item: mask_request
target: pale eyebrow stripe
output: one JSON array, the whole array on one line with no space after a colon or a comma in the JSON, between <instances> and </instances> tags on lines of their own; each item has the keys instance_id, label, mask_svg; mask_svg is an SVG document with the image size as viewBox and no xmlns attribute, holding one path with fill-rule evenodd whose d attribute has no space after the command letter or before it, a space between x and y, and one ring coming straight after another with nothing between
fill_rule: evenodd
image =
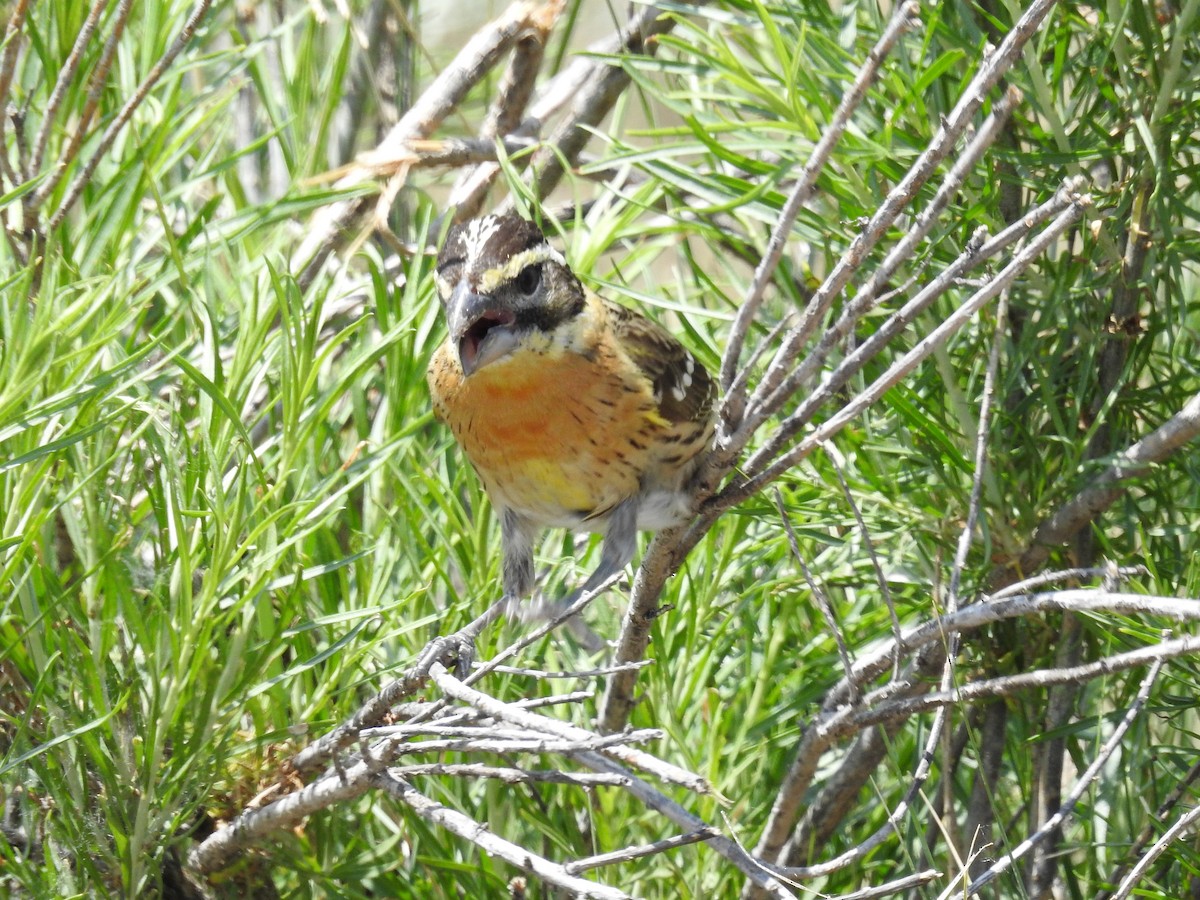
<instances>
[{"instance_id":1,"label":"pale eyebrow stripe","mask_svg":"<svg viewBox=\"0 0 1200 900\"><path fill-rule=\"evenodd\" d=\"M565 266L565 261L561 254L548 244L541 244L510 257L503 266L487 270L480 275L478 282L479 293L491 293L502 285L514 280L523 269L530 265L552 261Z\"/></svg>"}]
</instances>

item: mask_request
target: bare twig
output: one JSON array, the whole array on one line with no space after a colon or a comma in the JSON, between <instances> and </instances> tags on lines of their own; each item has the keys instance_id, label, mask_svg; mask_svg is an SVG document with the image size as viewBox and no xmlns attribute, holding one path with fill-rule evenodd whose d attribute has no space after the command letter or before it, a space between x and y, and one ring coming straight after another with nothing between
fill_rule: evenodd
<instances>
[{"instance_id":1,"label":"bare twig","mask_svg":"<svg viewBox=\"0 0 1200 900\"><path fill-rule=\"evenodd\" d=\"M1100 590L1075 589L1023 595L992 602L978 602L919 626L906 634L899 648L900 654L907 655L942 640L947 633L965 633L999 621L1048 611L1107 612L1119 614L1161 616L1178 621L1200 621L1200 603L1195 600L1109 592ZM860 682L872 680L888 670L897 650L889 641L855 663L854 679ZM826 709L833 709L849 697L848 686L840 682L826 694Z\"/></svg>"},{"instance_id":2,"label":"bare twig","mask_svg":"<svg viewBox=\"0 0 1200 900\"><path fill-rule=\"evenodd\" d=\"M884 758L892 739L898 732L903 723L897 720L876 728L864 730L857 738L834 773L825 779L819 794L809 803L781 855L788 867L802 867L811 864L813 852L822 849L858 801L863 786L871 777Z\"/></svg>"},{"instance_id":3,"label":"bare twig","mask_svg":"<svg viewBox=\"0 0 1200 900\"><path fill-rule=\"evenodd\" d=\"M506 137L493 139L468 139L450 138L438 140L414 139L391 147L387 157L378 149L361 153L354 162L321 178L336 178L354 174L367 174L378 177L390 176L411 169L431 167L458 167L477 162L496 160L499 146L507 156L534 147L534 141L524 138Z\"/></svg>"},{"instance_id":4,"label":"bare twig","mask_svg":"<svg viewBox=\"0 0 1200 900\"><path fill-rule=\"evenodd\" d=\"M876 551L866 523L847 482L843 470L845 460L834 444L830 443L822 447L837 477L843 496L851 510L857 524L863 545L872 564L880 590L880 594L888 611L894 639L900 639L902 632L901 626L883 565ZM896 663L896 673L899 673L899 659Z\"/></svg>"},{"instance_id":5,"label":"bare twig","mask_svg":"<svg viewBox=\"0 0 1200 900\"><path fill-rule=\"evenodd\" d=\"M431 678L448 696L470 705L500 720L510 722L534 731L539 731L569 740L586 740L594 737L590 732L564 722L542 716L500 701L473 689L454 678L440 664L435 663L431 670ZM712 789L704 779L633 748L618 746L607 751L608 755L626 764L650 773L665 781L677 784L697 793L709 793Z\"/></svg>"},{"instance_id":6,"label":"bare twig","mask_svg":"<svg viewBox=\"0 0 1200 900\"><path fill-rule=\"evenodd\" d=\"M975 437L973 482L969 503L967 520L961 532L954 559L948 593L948 608L952 613L959 608L962 578L970 548L980 516L980 509L987 459L987 437L990 423L996 376L999 365L999 356L1007 319L1008 293L1002 292L997 307L996 320L983 387L978 424Z\"/></svg>"},{"instance_id":7,"label":"bare twig","mask_svg":"<svg viewBox=\"0 0 1200 900\"><path fill-rule=\"evenodd\" d=\"M821 877L859 862L887 839L906 816L913 803L922 793L947 721L950 703L938 709L930 728L921 756L903 797L890 811L884 824L865 840L834 858L816 864L786 868L791 877L804 878ZM942 660L941 691L950 694L953 680L953 659L957 647L955 634L950 641L951 647ZM818 743L829 747L834 736L823 732L819 722L813 729ZM919 700L923 687L918 684L914 686Z\"/></svg>"},{"instance_id":8,"label":"bare twig","mask_svg":"<svg viewBox=\"0 0 1200 900\"><path fill-rule=\"evenodd\" d=\"M519 0L510 5L499 17L477 32L384 138L375 150L384 158L397 158L407 142L428 136L529 27L538 7L528 0ZM300 272L298 280L302 287L309 284L329 256L337 247L343 233L354 231L373 206L369 198L357 197L332 203L316 214L304 240L293 256L293 269ZM352 171L338 182L337 187L348 189L369 179L368 171Z\"/></svg>"},{"instance_id":9,"label":"bare twig","mask_svg":"<svg viewBox=\"0 0 1200 900\"><path fill-rule=\"evenodd\" d=\"M1160 671L1164 657L1160 657L1153 664L1144 678L1133 703L1121 721L1076 783L1059 809L1039 829L994 863L980 876L964 887L960 884L951 884L939 895L939 900L948 900L959 897L966 898L973 895L1003 872L1059 827L1114 753L1146 702L1152 685Z\"/></svg>"},{"instance_id":10,"label":"bare twig","mask_svg":"<svg viewBox=\"0 0 1200 900\"><path fill-rule=\"evenodd\" d=\"M297 753L290 763L291 768L301 773L323 766L335 753L355 742L362 731L383 722L392 706L421 689L428 681L430 669L447 651L452 641L438 639L426 647L416 664L399 677L388 684L369 700L347 721ZM492 606L485 615L495 611L498 616L505 603L501 601ZM427 715L431 715L437 710L432 708Z\"/></svg>"},{"instance_id":11,"label":"bare twig","mask_svg":"<svg viewBox=\"0 0 1200 900\"><path fill-rule=\"evenodd\" d=\"M929 869L882 884L846 894L841 894L828 900L875 900L924 885L940 877L942 873L936 870Z\"/></svg>"},{"instance_id":12,"label":"bare twig","mask_svg":"<svg viewBox=\"0 0 1200 900\"><path fill-rule=\"evenodd\" d=\"M793 557L800 567L810 591L816 601L837 648L844 670L849 678L853 670L853 665L845 639L837 622L830 601L822 588L815 581L801 553L798 539L783 500L782 493L777 488L773 491L777 510L784 525ZM850 695L850 704L857 704L859 697L853 689Z\"/></svg>"},{"instance_id":13,"label":"bare twig","mask_svg":"<svg viewBox=\"0 0 1200 900\"><path fill-rule=\"evenodd\" d=\"M911 258L920 242L924 240L986 150L996 140L1019 98L1019 93L1011 88L999 101L945 176L933 199L917 216L913 224L873 271L867 283L856 293L834 329L825 331L813 352L768 396L757 390L751 401L752 413L743 430L758 426L784 406L785 402L812 379L840 338L877 304L880 293L904 261ZM785 337L785 345L796 340L797 349L811 338L817 324L836 294L822 295L819 289L797 327ZM774 436L772 443L776 447L781 440L790 438L799 424L794 417L789 417ZM893 221L900 211L898 207L892 212Z\"/></svg>"},{"instance_id":14,"label":"bare twig","mask_svg":"<svg viewBox=\"0 0 1200 900\"><path fill-rule=\"evenodd\" d=\"M628 780L620 776L608 774L594 774L567 772L554 769L544 770L532 770L467 763L454 764L448 763L394 765L390 770L393 774L406 779L423 776L439 776L496 779L510 784L527 783L553 783L574 785L587 788L598 786L626 787Z\"/></svg>"},{"instance_id":15,"label":"bare twig","mask_svg":"<svg viewBox=\"0 0 1200 900\"><path fill-rule=\"evenodd\" d=\"M1127 873L1111 896L1113 900L1123 900L1131 895L1138 882L1143 878L1150 867L1169 846L1173 842L1181 837L1200 820L1200 806L1196 806L1185 813L1170 826Z\"/></svg>"},{"instance_id":16,"label":"bare twig","mask_svg":"<svg viewBox=\"0 0 1200 900\"><path fill-rule=\"evenodd\" d=\"M50 133L57 117L57 113L67 90L74 78L84 51L90 42L101 14L108 5L107 0L94 0L86 18L78 34L67 59L58 74L50 96L42 113L42 121L31 149L31 156L25 177L31 177L41 170ZM0 98L0 107L4 106Z\"/></svg>"},{"instance_id":17,"label":"bare twig","mask_svg":"<svg viewBox=\"0 0 1200 900\"><path fill-rule=\"evenodd\" d=\"M493 754L530 753L568 755L590 751L620 756L620 751L629 749L627 744L661 740L665 734L659 729L644 729L599 736L587 733L577 738L555 738L542 733L532 732L520 735L505 735L491 736L492 730L472 729L480 733L477 737L411 742L412 732L382 728L364 732L363 738L382 737L381 746L369 749L390 761L402 755L447 752Z\"/></svg>"},{"instance_id":18,"label":"bare twig","mask_svg":"<svg viewBox=\"0 0 1200 900\"><path fill-rule=\"evenodd\" d=\"M993 584L999 587L1016 574L1036 571L1048 558L1051 550L1063 543L1110 505L1124 492L1126 482L1145 473L1152 464L1162 461L1179 448L1200 436L1200 393L1191 398L1177 414L1151 433L1116 455L1108 468L1092 479L1089 485L1060 507L1038 527L1030 544L1018 561L993 573Z\"/></svg>"},{"instance_id":19,"label":"bare twig","mask_svg":"<svg viewBox=\"0 0 1200 900\"><path fill-rule=\"evenodd\" d=\"M24 160L19 159L14 167L8 156L5 134L9 116L8 100L17 59L21 48L21 35L28 9L29 0L17 0L16 4L9 15L4 37L3 53L0 57L0 172L14 186L23 179L17 172L24 168Z\"/></svg>"},{"instance_id":20,"label":"bare twig","mask_svg":"<svg viewBox=\"0 0 1200 900\"><path fill-rule=\"evenodd\" d=\"M623 664L617 664L585 670L559 671L550 671L527 668L504 666L495 666L490 670L503 674L519 675L543 679L577 679L604 676L627 670L637 670L653 664L654 660L643 660L638 662Z\"/></svg>"},{"instance_id":21,"label":"bare twig","mask_svg":"<svg viewBox=\"0 0 1200 900\"><path fill-rule=\"evenodd\" d=\"M1033 593L1037 588L1058 582L1091 580L1108 577L1114 573L1110 567L1079 567L1045 572L1012 584L983 598L990 602L1021 594ZM1115 574L1120 578L1147 574L1144 566L1116 567Z\"/></svg>"},{"instance_id":22,"label":"bare twig","mask_svg":"<svg viewBox=\"0 0 1200 900\"><path fill-rule=\"evenodd\" d=\"M750 405L765 410L777 408L781 400L776 394L798 352L811 335L828 306L843 289L864 258L932 174L938 164L948 155L991 89L1017 60L1025 44L1037 29L1054 4L1054 0L1035 0L1025 11L996 51L985 58L980 68L925 150L886 199L813 297L800 322L784 341L750 401ZM761 421L747 419L740 427L740 432L753 432ZM775 394L776 400L767 402Z\"/></svg>"},{"instance_id":23,"label":"bare twig","mask_svg":"<svg viewBox=\"0 0 1200 900\"><path fill-rule=\"evenodd\" d=\"M721 367L721 387L726 392L725 407L722 418L727 427L736 427L741 420L744 392L733 390L738 363L750 328L760 308L768 285L778 265L796 217L811 197L817 179L853 114L878 76L882 63L905 32L919 26L919 3L905 2L897 6L886 29L861 66L853 84L845 94L800 174L773 228L766 250L756 270L728 337Z\"/></svg>"},{"instance_id":24,"label":"bare twig","mask_svg":"<svg viewBox=\"0 0 1200 900\"><path fill-rule=\"evenodd\" d=\"M197 0L196 4L169 48L162 55L119 111L100 138L92 154L72 183L63 200L49 220L49 226L54 229L61 223L91 180L102 157L106 154L137 108L144 102L150 91L173 62L189 43L202 18L207 12L212 0ZM39 198L46 196L41 190L48 189L49 181L39 192Z\"/></svg>"},{"instance_id":25,"label":"bare twig","mask_svg":"<svg viewBox=\"0 0 1200 900\"><path fill-rule=\"evenodd\" d=\"M568 864L564 868L571 874L576 874L594 868L631 861L709 839L718 836L720 832L716 828L706 827L681 835L665 839L648 844L588 857Z\"/></svg>"},{"instance_id":26,"label":"bare twig","mask_svg":"<svg viewBox=\"0 0 1200 900\"><path fill-rule=\"evenodd\" d=\"M820 757L835 743L836 737L823 731L819 726L826 712L805 727L776 797L754 854L757 859L773 863L782 857L785 849L791 852L800 850L796 844L787 849L788 835L797 819L800 806L816 775ZM929 672L941 665L942 657L934 657L918 667L912 678L898 688L898 693L905 695L926 690L923 680ZM864 853L862 844L828 864L835 869L847 865ZM867 840L874 846L893 825L890 817L884 828ZM928 742L918 765L918 772L925 770L931 746ZM743 896L757 897L757 893L751 886ZM794 870L803 873L807 869Z\"/></svg>"},{"instance_id":27,"label":"bare twig","mask_svg":"<svg viewBox=\"0 0 1200 900\"><path fill-rule=\"evenodd\" d=\"M712 506L723 509L755 493L798 463L822 443L828 440L904 378L922 361L960 329L982 307L1013 284L1017 277L1066 232L1090 202L1090 198L1083 196L1078 198L1020 252L1016 254L1007 266L956 309L944 322L923 338L874 382L792 449L747 478L735 481L713 500ZM759 458L757 454L744 468L751 471Z\"/></svg>"},{"instance_id":28,"label":"bare twig","mask_svg":"<svg viewBox=\"0 0 1200 900\"><path fill-rule=\"evenodd\" d=\"M544 123L565 107L604 64L595 59L582 54L541 87L521 125L509 134L517 138L532 138L540 134ZM454 208L456 220L472 217L479 212L487 193L500 171L499 163L486 162L465 173L451 190L449 205ZM589 54L611 54L621 52L624 47L624 32L618 31L588 47Z\"/></svg>"},{"instance_id":29,"label":"bare twig","mask_svg":"<svg viewBox=\"0 0 1200 900\"><path fill-rule=\"evenodd\" d=\"M679 827L690 831L707 830L710 826L678 803L635 776L614 760L600 754L584 753L575 757L580 763L596 771L625 775L631 779L626 790L648 808L660 813ZM706 845L718 853L748 876L752 883L762 889L767 897L791 898L795 896L774 873L767 869L734 841L721 835L707 840Z\"/></svg>"},{"instance_id":30,"label":"bare twig","mask_svg":"<svg viewBox=\"0 0 1200 900\"><path fill-rule=\"evenodd\" d=\"M754 453L742 468L753 471L784 449L795 434L810 422L815 412L827 403L898 335L938 298L957 284L963 275L994 257L1031 233L1038 226L1067 209L1079 196L1085 183L1080 179L1067 179L1052 199L1036 208L995 237L988 239L984 229L978 229L957 259L879 326L820 383L780 425L765 446ZM861 292L859 296L829 329L825 330L816 348L806 358L800 369L805 369L825 360L836 344L849 335L862 316L873 303L873 294Z\"/></svg>"},{"instance_id":31,"label":"bare twig","mask_svg":"<svg viewBox=\"0 0 1200 900\"><path fill-rule=\"evenodd\" d=\"M1034 671L972 682L950 689L874 704L869 696L860 710L839 711L827 717L816 726L822 733L841 737L866 727L898 717L907 717L917 713L992 697L1008 696L1025 690L1061 684L1077 683L1131 668L1149 665L1159 665L1163 660L1200 652L1200 637L1189 636L1156 644L1075 666Z\"/></svg>"},{"instance_id":32,"label":"bare twig","mask_svg":"<svg viewBox=\"0 0 1200 900\"><path fill-rule=\"evenodd\" d=\"M873 404L969 320L977 310L1007 288L1069 228L1090 202L1089 197L1072 194L1069 203L1031 243L1015 255L1006 267L968 299L940 325L841 410L771 464L761 459L761 468L754 472L748 461L742 468L749 474L736 478L703 505L696 520L686 527L660 531L651 542L635 577L631 599L617 644L617 661L624 663L643 658L649 641L650 625L657 612L657 604L667 578L677 570L683 559L724 511L759 491L833 436L869 406ZM637 673L622 673L610 681L601 706L600 720L605 730L619 730L627 720L634 704L633 691ZM722 454L718 451L711 455L705 471L712 472L713 460Z\"/></svg>"},{"instance_id":33,"label":"bare twig","mask_svg":"<svg viewBox=\"0 0 1200 900\"><path fill-rule=\"evenodd\" d=\"M1168 813L1176 806L1200 776L1200 762L1196 762L1188 771L1155 811L1153 822L1148 822L1126 853L1126 859L1135 861L1141 859L1145 848L1153 836L1155 825L1165 821ZM1122 884L1133 866L1124 861L1106 881L1111 884ZM1094 900L1113 900L1112 891L1101 890Z\"/></svg>"},{"instance_id":34,"label":"bare twig","mask_svg":"<svg viewBox=\"0 0 1200 900\"><path fill-rule=\"evenodd\" d=\"M442 805L421 794L404 779L389 772L378 772L371 777L371 782L405 804L419 816L478 846L488 854L534 875L549 884L570 892L575 896L605 900L628 900L629 896L622 891L576 877L561 866L533 853L529 850L502 838L477 821L462 813Z\"/></svg>"},{"instance_id":35,"label":"bare twig","mask_svg":"<svg viewBox=\"0 0 1200 900\"><path fill-rule=\"evenodd\" d=\"M531 163L533 172L532 185L536 197L545 198L552 192L564 173L564 163L573 164L592 135L592 131L608 114L632 78L623 66L606 61L597 61L601 64L574 98L570 112L548 137L543 148L536 152ZM654 36L671 31L676 19L653 4L649 4L636 12L623 33L622 52L631 55L652 55L655 49ZM708 0L687 0L693 6L703 6Z\"/></svg>"},{"instance_id":36,"label":"bare twig","mask_svg":"<svg viewBox=\"0 0 1200 900\"><path fill-rule=\"evenodd\" d=\"M565 8L565 0L554 0L545 5L531 21L531 30L517 42L479 135L486 140L510 134L517 129L533 94L551 31Z\"/></svg>"}]
</instances>

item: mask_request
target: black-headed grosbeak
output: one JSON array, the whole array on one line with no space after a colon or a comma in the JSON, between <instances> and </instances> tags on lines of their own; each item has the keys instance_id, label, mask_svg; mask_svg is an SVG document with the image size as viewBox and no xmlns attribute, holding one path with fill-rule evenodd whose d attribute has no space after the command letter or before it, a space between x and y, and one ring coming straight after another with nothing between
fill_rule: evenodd
<instances>
[{"instance_id":1,"label":"black-headed grosbeak","mask_svg":"<svg viewBox=\"0 0 1200 900\"><path fill-rule=\"evenodd\" d=\"M533 543L540 528L558 527L604 533L601 562L585 583L562 603L569 604L625 567L635 554L637 529L655 530L681 523L690 512L688 484L713 436L715 384L707 370L669 333L646 317L589 293L534 223L514 215L484 217L453 227L436 262L436 285L447 315L449 336L433 355L427 376L437 416L447 423L478 474L501 520L504 598L511 601L529 594L534 586Z\"/></svg>"}]
</instances>

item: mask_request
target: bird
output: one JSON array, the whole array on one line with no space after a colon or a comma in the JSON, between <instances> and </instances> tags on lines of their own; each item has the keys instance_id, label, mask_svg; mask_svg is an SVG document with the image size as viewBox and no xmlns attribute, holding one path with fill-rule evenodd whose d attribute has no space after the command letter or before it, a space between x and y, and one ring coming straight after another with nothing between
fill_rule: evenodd
<instances>
[{"instance_id":1,"label":"bird","mask_svg":"<svg viewBox=\"0 0 1200 900\"><path fill-rule=\"evenodd\" d=\"M486 216L454 225L448 232L436 262L435 281L449 333L433 355L426 374L436 417L446 424L478 476L500 521L503 601L509 610L535 588L533 544L543 529L559 528L603 534L600 562L581 587L551 607L562 609L601 587L633 560L638 530L658 530L684 523L691 513L691 483L713 438L716 384L705 366L668 331L644 315L588 291L537 224L516 214Z\"/></svg>"}]
</instances>

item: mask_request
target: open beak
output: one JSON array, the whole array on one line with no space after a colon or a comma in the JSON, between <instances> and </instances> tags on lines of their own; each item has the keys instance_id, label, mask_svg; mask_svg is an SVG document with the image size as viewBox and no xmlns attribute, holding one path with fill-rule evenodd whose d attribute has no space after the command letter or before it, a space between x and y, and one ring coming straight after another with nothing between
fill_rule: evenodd
<instances>
[{"instance_id":1,"label":"open beak","mask_svg":"<svg viewBox=\"0 0 1200 900\"><path fill-rule=\"evenodd\" d=\"M511 310L497 306L492 298L470 292L464 279L457 285L446 304L450 334L457 347L460 362L465 376L505 356L516 348L517 338L514 330L515 316Z\"/></svg>"}]
</instances>

